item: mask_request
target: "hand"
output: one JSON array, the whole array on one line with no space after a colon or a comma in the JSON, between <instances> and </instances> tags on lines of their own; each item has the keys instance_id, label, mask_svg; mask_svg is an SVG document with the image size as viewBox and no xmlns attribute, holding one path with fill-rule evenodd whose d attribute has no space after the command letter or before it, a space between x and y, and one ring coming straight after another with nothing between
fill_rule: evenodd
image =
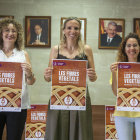
<instances>
[{"instance_id":1,"label":"hand","mask_svg":"<svg viewBox=\"0 0 140 140\"><path fill-rule=\"evenodd\" d=\"M116 73L117 72L118 62L115 62L111 64L110 69L112 73Z\"/></svg>"},{"instance_id":2,"label":"hand","mask_svg":"<svg viewBox=\"0 0 140 140\"><path fill-rule=\"evenodd\" d=\"M97 76L95 70L93 68L89 68L88 70L87 68L87 74L89 78L91 81L95 81L97 78Z\"/></svg>"},{"instance_id":3,"label":"hand","mask_svg":"<svg viewBox=\"0 0 140 140\"><path fill-rule=\"evenodd\" d=\"M45 79L48 78L50 78L52 75L53 68L49 67L44 70L44 75Z\"/></svg>"},{"instance_id":4,"label":"hand","mask_svg":"<svg viewBox=\"0 0 140 140\"><path fill-rule=\"evenodd\" d=\"M32 75L31 69L31 65L28 63L26 62L21 64L22 70L24 70L27 76L27 77L31 77Z\"/></svg>"}]
</instances>

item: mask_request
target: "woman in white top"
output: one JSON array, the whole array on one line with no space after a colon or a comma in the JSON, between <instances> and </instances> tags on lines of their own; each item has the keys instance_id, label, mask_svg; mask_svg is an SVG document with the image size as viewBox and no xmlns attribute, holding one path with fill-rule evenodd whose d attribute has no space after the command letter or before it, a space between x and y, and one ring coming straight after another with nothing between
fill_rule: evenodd
<instances>
[{"instance_id":1,"label":"woman in white top","mask_svg":"<svg viewBox=\"0 0 140 140\"><path fill-rule=\"evenodd\" d=\"M6 123L7 133L7 140L19 140L21 139L25 123L27 114L27 108L30 108L30 104L27 87L27 84L30 85L34 84L35 81L35 77L33 73L32 74L32 69L29 56L28 53L23 50L22 51L23 43L23 31L22 27L20 23L13 19L7 18L0 20L0 61L11 62L21 62L21 66L23 71L23 76L22 93L21 112L0 112L0 140L2 139L2 137L3 129Z\"/></svg>"}]
</instances>

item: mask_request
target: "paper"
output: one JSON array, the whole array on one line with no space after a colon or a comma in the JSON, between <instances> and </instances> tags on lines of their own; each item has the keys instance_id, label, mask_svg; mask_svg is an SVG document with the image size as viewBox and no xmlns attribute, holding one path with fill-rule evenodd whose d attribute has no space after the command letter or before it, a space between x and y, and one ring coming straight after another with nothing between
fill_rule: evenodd
<instances>
[{"instance_id":1,"label":"paper","mask_svg":"<svg viewBox=\"0 0 140 140\"><path fill-rule=\"evenodd\" d=\"M106 134L105 138L106 136L106 140L114 140L118 139L118 137L115 125L115 118L113 114L114 114L115 106L107 106L105 107L106 121L106 128L105 126L106 131L105 136Z\"/></svg>"},{"instance_id":2,"label":"paper","mask_svg":"<svg viewBox=\"0 0 140 140\"><path fill-rule=\"evenodd\" d=\"M4 111L19 112L21 111L21 102L22 84L22 80L23 72L21 67L21 63L13 62L0 62L0 111Z\"/></svg>"},{"instance_id":3,"label":"paper","mask_svg":"<svg viewBox=\"0 0 140 140\"><path fill-rule=\"evenodd\" d=\"M118 66L118 80L117 97L117 110L124 111L140 111L140 63L119 63Z\"/></svg>"},{"instance_id":4,"label":"paper","mask_svg":"<svg viewBox=\"0 0 140 140\"><path fill-rule=\"evenodd\" d=\"M70 110L85 110L86 108L86 77L87 61L85 60L70 60L57 59L53 60L53 66L52 81L51 100L50 105L50 109Z\"/></svg>"},{"instance_id":5,"label":"paper","mask_svg":"<svg viewBox=\"0 0 140 140\"><path fill-rule=\"evenodd\" d=\"M25 128L25 132L26 132L25 136L25 140L44 140L45 136L46 122L47 115L47 111L48 105L44 104L33 104L32 103L31 108L30 110L27 110L27 116Z\"/></svg>"}]
</instances>

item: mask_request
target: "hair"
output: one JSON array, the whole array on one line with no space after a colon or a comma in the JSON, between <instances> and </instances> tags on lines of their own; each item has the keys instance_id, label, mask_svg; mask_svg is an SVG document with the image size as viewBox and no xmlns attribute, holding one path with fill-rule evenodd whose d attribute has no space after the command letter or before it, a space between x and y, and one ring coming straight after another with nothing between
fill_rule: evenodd
<instances>
[{"instance_id":1,"label":"hair","mask_svg":"<svg viewBox=\"0 0 140 140\"><path fill-rule=\"evenodd\" d=\"M10 23L14 25L14 26L17 30L17 39L15 43L15 48L19 49L17 50L22 50L23 49L23 45L24 41L23 34L24 33L23 30L22 26L19 22L14 19L8 18L3 18L5 19L1 19L0 22L0 49L4 48L3 47L3 42L2 33L5 27L6 28Z\"/></svg>"},{"instance_id":2,"label":"hair","mask_svg":"<svg viewBox=\"0 0 140 140\"><path fill-rule=\"evenodd\" d=\"M117 29L117 26L116 22L110 21L109 23L108 21L107 27L108 29L109 25L111 25L116 26Z\"/></svg>"},{"instance_id":3,"label":"hair","mask_svg":"<svg viewBox=\"0 0 140 140\"><path fill-rule=\"evenodd\" d=\"M134 33L129 33L120 44L119 47L119 49L117 55L117 62L128 62L128 57L126 53L125 52L126 43L129 38L135 38L137 41L140 47L140 39L138 34ZM139 52L137 61L140 62L140 54Z\"/></svg>"},{"instance_id":4,"label":"hair","mask_svg":"<svg viewBox=\"0 0 140 140\"><path fill-rule=\"evenodd\" d=\"M79 48L78 47L79 52L83 52L84 46L84 41L82 41L81 35L81 31L77 39L76 44ZM76 18L78 17L74 17L70 16L72 17L68 17L65 21L63 25L61 31L62 29L62 33L63 31L66 27L67 22L71 20L76 20L78 22L80 27L79 30L81 30L81 25L82 27L80 19ZM61 48L66 47L66 38L65 34L63 34L61 39L60 44L60 45L63 47Z\"/></svg>"}]
</instances>

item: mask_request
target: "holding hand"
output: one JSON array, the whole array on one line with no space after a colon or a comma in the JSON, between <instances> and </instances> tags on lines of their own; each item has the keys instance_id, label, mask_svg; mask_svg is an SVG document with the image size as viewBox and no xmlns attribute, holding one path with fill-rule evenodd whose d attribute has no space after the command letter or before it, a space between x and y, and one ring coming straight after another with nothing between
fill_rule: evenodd
<instances>
[{"instance_id":1,"label":"holding hand","mask_svg":"<svg viewBox=\"0 0 140 140\"><path fill-rule=\"evenodd\" d=\"M90 80L90 81L94 81L98 78L97 77L95 70L93 68L89 68L88 70L87 68L87 74Z\"/></svg>"},{"instance_id":2,"label":"holding hand","mask_svg":"<svg viewBox=\"0 0 140 140\"><path fill-rule=\"evenodd\" d=\"M44 76L45 80L49 82L51 79L50 79L52 75L53 68L49 67L45 69L44 72Z\"/></svg>"},{"instance_id":3,"label":"holding hand","mask_svg":"<svg viewBox=\"0 0 140 140\"><path fill-rule=\"evenodd\" d=\"M29 63L26 62L21 64L22 70L24 70L27 77L31 77L32 75L32 73L31 69L32 71L31 66Z\"/></svg>"},{"instance_id":4,"label":"holding hand","mask_svg":"<svg viewBox=\"0 0 140 140\"><path fill-rule=\"evenodd\" d=\"M116 73L117 72L118 62L115 62L111 64L110 69L112 73Z\"/></svg>"}]
</instances>

